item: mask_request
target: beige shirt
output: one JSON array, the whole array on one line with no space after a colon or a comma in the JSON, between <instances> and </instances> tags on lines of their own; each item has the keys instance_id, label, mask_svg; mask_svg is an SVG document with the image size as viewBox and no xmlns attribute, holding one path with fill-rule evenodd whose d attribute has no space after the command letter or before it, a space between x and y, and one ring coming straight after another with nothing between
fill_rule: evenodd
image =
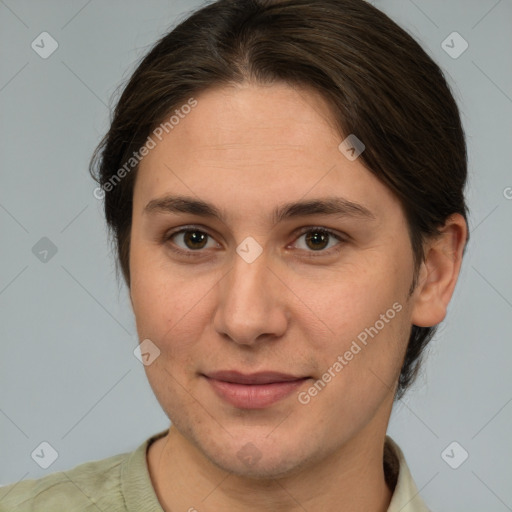
<instances>
[{"instance_id":1,"label":"beige shirt","mask_svg":"<svg viewBox=\"0 0 512 512\"><path fill-rule=\"evenodd\" d=\"M150 478L146 456L149 445L157 439L167 434L166 430L149 438L134 451L79 465L69 470L54 473L38 479L20 481L0 488L0 512L27 512L31 511L44 512L123 512L163 512ZM386 436L384 463L387 483L395 487L388 512L429 512L419 494L400 448L390 437Z\"/></svg>"}]
</instances>

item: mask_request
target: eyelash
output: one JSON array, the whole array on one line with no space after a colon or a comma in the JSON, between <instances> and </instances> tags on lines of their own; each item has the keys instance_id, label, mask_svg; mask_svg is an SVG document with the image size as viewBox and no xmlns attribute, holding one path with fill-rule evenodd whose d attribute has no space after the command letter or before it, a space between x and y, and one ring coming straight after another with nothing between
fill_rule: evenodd
<instances>
[{"instance_id":1,"label":"eyelash","mask_svg":"<svg viewBox=\"0 0 512 512\"><path fill-rule=\"evenodd\" d=\"M338 240L339 243L327 250L311 251L306 251L306 258L316 258L324 256L329 256L340 251L343 245L347 240L348 237L324 227L318 226L310 226L302 229L296 236L295 242L304 235L311 232L316 232L325 234ZM164 236L164 243L171 242L168 245L172 251L182 256L196 258L202 256L203 250L185 250L177 248L175 244L170 240L177 235L191 231L196 231L204 234L213 239L213 237L206 231L199 226L191 225L189 226L185 226Z\"/></svg>"}]
</instances>

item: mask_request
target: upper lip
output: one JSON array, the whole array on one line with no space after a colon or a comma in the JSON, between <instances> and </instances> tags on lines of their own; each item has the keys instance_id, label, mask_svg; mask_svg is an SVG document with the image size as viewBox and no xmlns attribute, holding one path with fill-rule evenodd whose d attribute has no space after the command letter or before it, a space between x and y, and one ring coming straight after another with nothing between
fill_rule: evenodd
<instances>
[{"instance_id":1,"label":"upper lip","mask_svg":"<svg viewBox=\"0 0 512 512\"><path fill-rule=\"evenodd\" d=\"M260 372L249 374L244 374L237 371L227 370L205 374L206 377L227 382L243 384L264 384L278 382L287 382L307 378L302 376L296 376L279 372L267 371Z\"/></svg>"}]
</instances>

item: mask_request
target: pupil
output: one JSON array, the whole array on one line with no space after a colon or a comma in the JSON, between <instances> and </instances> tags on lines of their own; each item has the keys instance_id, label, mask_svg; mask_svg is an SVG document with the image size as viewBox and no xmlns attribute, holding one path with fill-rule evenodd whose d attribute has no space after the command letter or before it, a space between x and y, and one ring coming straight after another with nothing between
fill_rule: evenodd
<instances>
[{"instance_id":1,"label":"pupil","mask_svg":"<svg viewBox=\"0 0 512 512\"><path fill-rule=\"evenodd\" d=\"M307 233L306 240L309 246L315 250L321 249L327 246L329 235L318 231ZM195 249L199 249L204 247L207 236L206 234L198 231L188 231L185 236L186 242L189 248Z\"/></svg>"},{"instance_id":2,"label":"pupil","mask_svg":"<svg viewBox=\"0 0 512 512\"><path fill-rule=\"evenodd\" d=\"M318 231L314 231L309 233L306 238L307 243L313 242L313 246L312 248L316 250L324 248L327 244L329 235ZM319 243L322 245L314 245L317 244Z\"/></svg>"},{"instance_id":3,"label":"pupil","mask_svg":"<svg viewBox=\"0 0 512 512\"><path fill-rule=\"evenodd\" d=\"M195 249L199 249L204 247L207 235L198 231L188 231L185 235L185 240L189 248Z\"/></svg>"}]
</instances>

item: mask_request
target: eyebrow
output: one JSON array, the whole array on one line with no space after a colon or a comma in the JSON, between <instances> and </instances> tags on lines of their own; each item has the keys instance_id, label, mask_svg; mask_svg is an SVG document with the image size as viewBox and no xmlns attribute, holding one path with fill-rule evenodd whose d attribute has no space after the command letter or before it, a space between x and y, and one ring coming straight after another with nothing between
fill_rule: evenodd
<instances>
[{"instance_id":1,"label":"eyebrow","mask_svg":"<svg viewBox=\"0 0 512 512\"><path fill-rule=\"evenodd\" d=\"M336 196L309 200L286 203L275 208L272 214L272 220L274 225L284 220L298 217L318 215L325 215L339 217L351 217L366 220L375 220L376 216L364 206L341 197ZM144 213L180 213L191 214L207 218L215 218L224 223L224 214L217 208L211 204L201 200L185 196L175 196L171 195L151 200L144 208Z\"/></svg>"}]
</instances>

